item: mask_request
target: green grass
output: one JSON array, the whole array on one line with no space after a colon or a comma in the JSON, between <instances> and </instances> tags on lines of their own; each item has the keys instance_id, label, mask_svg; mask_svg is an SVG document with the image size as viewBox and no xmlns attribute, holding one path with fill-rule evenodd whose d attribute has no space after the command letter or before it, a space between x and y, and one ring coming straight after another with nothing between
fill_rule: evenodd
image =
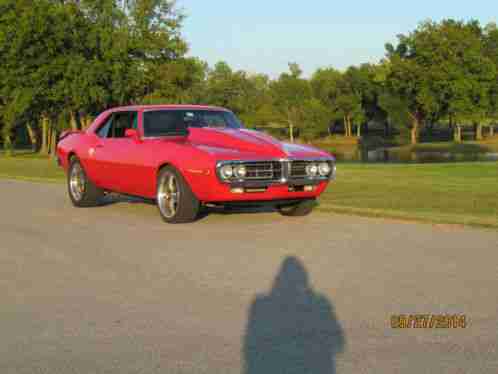
<instances>
[{"instance_id":1,"label":"green grass","mask_svg":"<svg viewBox=\"0 0 498 374\"><path fill-rule=\"evenodd\" d=\"M320 200L319 210L339 213L440 223L463 224L498 228L498 163L494 162L481 163L408 164L356 164L342 163L338 165L337 181L331 184ZM10 158L0 157L0 177L35 181L64 182L64 172L56 166L53 159L36 157L26 154Z\"/></svg>"},{"instance_id":2,"label":"green grass","mask_svg":"<svg viewBox=\"0 0 498 374\"><path fill-rule=\"evenodd\" d=\"M339 164L337 182L333 183L322 197L320 209L335 212L424 221L436 223L449 223L485 226L498 228L498 162L484 163L407 164Z\"/></svg>"},{"instance_id":3,"label":"green grass","mask_svg":"<svg viewBox=\"0 0 498 374\"><path fill-rule=\"evenodd\" d=\"M54 159L46 157L41 157L31 153L24 153L22 154L18 154L14 157L0 157L0 178L9 178L35 181L64 182L64 173L62 169L56 166L56 163Z\"/></svg>"}]
</instances>

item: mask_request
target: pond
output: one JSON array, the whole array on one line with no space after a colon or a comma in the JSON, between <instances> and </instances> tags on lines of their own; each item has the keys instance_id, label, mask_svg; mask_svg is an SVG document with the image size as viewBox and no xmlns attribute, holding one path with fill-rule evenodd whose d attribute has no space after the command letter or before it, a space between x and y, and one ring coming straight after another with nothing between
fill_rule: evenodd
<instances>
[{"instance_id":1,"label":"pond","mask_svg":"<svg viewBox=\"0 0 498 374\"><path fill-rule=\"evenodd\" d=\"M394 152L388 148L379 148L374 150L358 150L354 152L333 152L336 156L337 160L342 161L352 161L368 163L427 163L460 162L493 161L498 161L498 152L464 152L466 153L452 152L424 151L398 152Z\"/></svg>"}]
</instances>

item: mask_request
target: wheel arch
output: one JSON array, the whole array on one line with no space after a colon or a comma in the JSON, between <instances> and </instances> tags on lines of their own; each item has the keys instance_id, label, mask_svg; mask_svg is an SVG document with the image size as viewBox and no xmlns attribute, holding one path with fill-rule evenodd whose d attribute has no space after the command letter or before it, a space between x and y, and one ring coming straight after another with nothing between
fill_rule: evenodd
<instances>
[{"instance_id":1,"label":"wheel arch","mask_svg":"<svg viewBox=\"0 0 498 374\"><path fill-rule=\"evenodd\" d=\"M78 157L75 151L74 150L69 152L67 158L68 164L68 166L73 158L78 158Z\"/></svg>"},{"instance_id":2,"label":"wheel arch","mask_svg":"<svg viewBox=\"0 0 498 374\"><path fill-rule=\"evenodd\" d=\"M157 185L161 171L168 167L175 169L181 176L186 182L190 187L190 184L186 177L185 178L185 173L179 167L173 163L169 161L162 161L156 168L154 178L157 189Z\"/></svg>"},{"instance_id":3,"label":"wheel arch","mask_svg":"<svg viewBox=\"0 0 498 374\"><path fill-rule=\"evenodd\" d=\"M173 168L177 171L196 197L199 200L203 201L205 196L203 193L204 187L199 187L204 185L206 183L201 183L195 178L199 178L199 176L188 172L188 168L182 168L178 166L175 162L168 161L164 161L159 164L156 168L155 173L156 189L157 187L157 183L159 176L161 172L164 168L169 167Z\"/></svg>"},{"instance_id":4,"label":"wheel arch","mask_svg":"<svg viewBox=\"0 0 498 374\"><path fill-rule=\"evenodd\" d=\"M181 171L175 165L168 161L163 161L165 162L161 162L157 167L155 171L155 179L157 180L161 171L165 168L168 167L172 167L179 171Z\"/></svg>"}]
</instances>

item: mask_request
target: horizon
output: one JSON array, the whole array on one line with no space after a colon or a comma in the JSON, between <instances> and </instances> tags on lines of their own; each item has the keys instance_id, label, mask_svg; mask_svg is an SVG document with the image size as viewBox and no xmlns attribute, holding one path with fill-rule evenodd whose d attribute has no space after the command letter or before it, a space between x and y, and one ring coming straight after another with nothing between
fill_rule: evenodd
<instances>
[{"instance_id":1,"label":"horizon","mask_svg":"<svg viewBox=\"0 0 498 374\"><path fill-rule=\"evenodd\" d=\"M212 67L216 62L225 61L235 70L243 70L252 74L261 73L275 79L282 73L288 71L288 62L295 62L299 64L305 77L310 77L317 68L332 67L338 70L344 70L350 66L365 63L378 63L385 55L385 43L395 43L399 34L406 34L412 31L421 23L428 20L437 21L450 18L463 21L478 20L482 26L496 21L489 1L477 0L470 4L454 4L447 0L438 3L422 0L414 4L396 4L388 0L381 0L374 4L364 4L362 10L355 9L355 4L332 4L324 1L316 0L309 4L320 4L322 12L318 12L310 6L303 8L283 7L278 4L255 0L249 4L235 4L227 0L218 0L218 6L192 0L177 0L177 8L186 15L181 34L189 45L188 56L195 56L205 61ZM425 13L430 4L430 15ZM343 35L339 38L333 38L332 35ZM261 8L266 10L263 15ZM387 5L389 11L384 11Z\"/></svg>"}]
</instances>

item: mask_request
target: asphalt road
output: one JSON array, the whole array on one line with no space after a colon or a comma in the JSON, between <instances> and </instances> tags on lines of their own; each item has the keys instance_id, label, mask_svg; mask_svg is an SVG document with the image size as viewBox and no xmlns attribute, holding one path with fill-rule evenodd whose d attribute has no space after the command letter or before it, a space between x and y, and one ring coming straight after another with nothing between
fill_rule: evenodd
<instances>
[{"instance_id":1,"label":"asphalt road","mask_svg":"<svg viewBox=\"0 0 498 374\"><path fill-rule=\"evenodd\" d=\"M78 209L71 207L64 186L0 180L0 374L45 373L336 373L498 373L498 232L450 226L436 226L324 214L295 219L282 217L275 213L211 214L194 224L175 226L162 223L153 205L124 201L93 209ZM466 314L466 329L391 329L391 314Z\"/></svg>"}]
</instances>

